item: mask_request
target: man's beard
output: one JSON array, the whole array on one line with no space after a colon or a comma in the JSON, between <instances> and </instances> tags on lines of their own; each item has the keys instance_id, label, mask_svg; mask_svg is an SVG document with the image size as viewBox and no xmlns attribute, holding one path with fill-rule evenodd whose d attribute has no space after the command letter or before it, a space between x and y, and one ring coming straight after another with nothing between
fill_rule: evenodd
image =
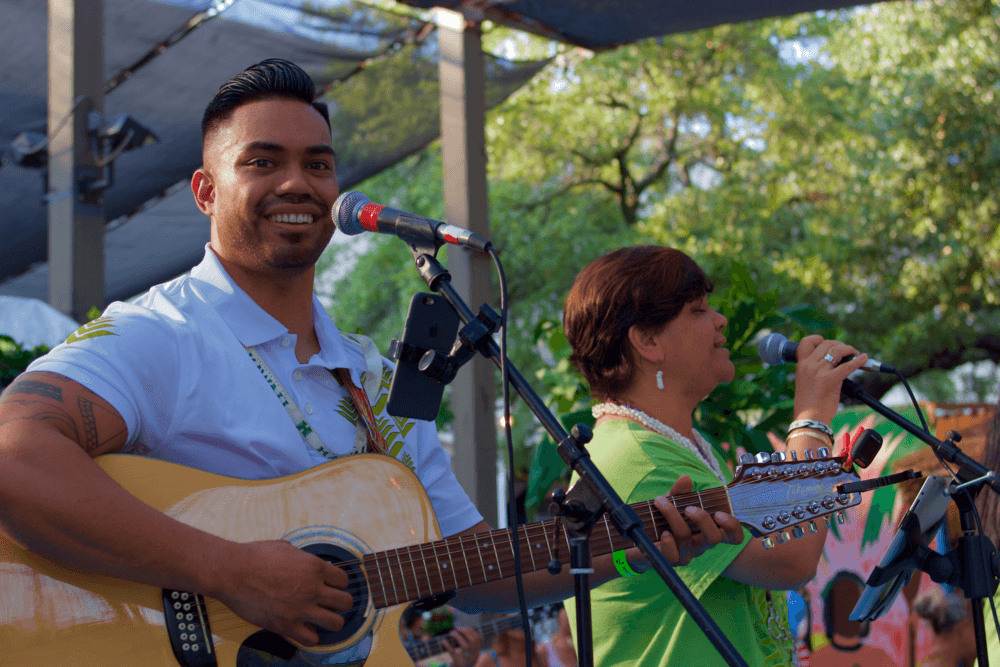
<instances>
[{"instance_id":1,"label":"man's beard","mask_svg":"<svg viewBox=\"0 0 1000 667\"><path fill-rule=\"evenodd\" d=\"M291 231L281 233L280 237L287 242L276 247L265 243L261 222L248 226L241 226L235 234L235 247L242 249L245 256L249 255L254 260L254 264L260 271L265 267L293 273L302 273L313 267L329 243L329 236L323 235L316 236L312 242L301 239L311 232L298 233Z\"/></svg>"}]
</instances>

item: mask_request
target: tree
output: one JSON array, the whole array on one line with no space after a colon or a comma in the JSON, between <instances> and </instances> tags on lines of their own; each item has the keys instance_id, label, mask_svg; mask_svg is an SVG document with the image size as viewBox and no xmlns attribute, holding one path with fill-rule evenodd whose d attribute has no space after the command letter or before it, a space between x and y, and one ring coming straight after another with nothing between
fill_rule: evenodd
<instances>
[{"instance_id":1,"label":"tree","mask_svg":"<svg viewBox=\"0 0 1000 667\"><path fill-rule=\"evenodd\" d=\"M659 238L714 257L747 256L759 258L753 272L765 287L780 286L782 301L812 303L831 316L843 338L896 364L908 376L999 356L996 264L997 161L1000 151L994 120L1000 73L995 55L998 32L998 9L993 3L886 3L848 14L800 17L783 25L825 40L829 68L812 63L783 68L779 76L758 77L745 87L748 118L759 130L764 150L742 152L723 173L724 183L708 191L689 188L661 201L644 221L644 229ZM869 374L861 383L874 396L882 396L896 380Z\"/></svg>"},{"instance_id":2,"label":"tree","mask_svg":"<svg viewBox=\"0 0 1000 667\"><path fill-rule=\"evenodd\" d=\"M548 367L532 335L540 322L558 319L562 299L578 269L595 256L622 245L649 240L685 249L706 269L721 293L730 289L729 265L734 257L744 262L760 295L776 291L780 308L810 303L835 325L834 334L901 368L910 377L972 361L1000 358L996 269L1000 255L995 228L1000 152L995 120L1000 81L996 52L1000 13L993 2L952 3L937 1L879 4L868 8L760 21L650 40L601 53L560 47L552 65L487 118L492 231L511 279L511 355L527 377ZM381 346L400 331L409 294L423 289L401 244L378 238L375 252L362 258L355 273L380 279L338 283L332 312L339 323L375 332ZM433 217L442 216L440 156L435 146L364 184L381 201ZM861 381L867 392L881 397L894 381L871 374ZM814 57L794 59L783 54L798 47Z\"/></svg>"}]
</instances>

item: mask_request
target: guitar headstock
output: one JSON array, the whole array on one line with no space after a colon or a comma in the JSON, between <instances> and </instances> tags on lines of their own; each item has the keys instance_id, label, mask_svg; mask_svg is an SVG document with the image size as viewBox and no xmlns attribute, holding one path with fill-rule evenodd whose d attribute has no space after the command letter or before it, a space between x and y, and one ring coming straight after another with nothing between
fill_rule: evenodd
<instances>
[{"instance_id":1,"label":"guitar headstock","mask_svg":"<svg viewBox=\"0 0 1000 667\"><path fill-rule=\"evenodd\" d=\"M806 530L814 533L819 529L815 519L821 518L829 525L830 515L835 513L838 524L846 521L846 508L859 504L861 500L860 492L848 494L838 493L837 486L859 480L855 470L843 470L844 456L834 457L829 455L829 448L822 447L815 456L810 449L805 459L787 459L784 452L749 454L742 455L733 480L727 487L734 516L758 538L777 532L777 543L787 542L791 536L802 537ZM768 549L774 545L775 538L765 537L764 546ZM805 530L798 524L808 522Z\"/></svg>"}]
</instances>

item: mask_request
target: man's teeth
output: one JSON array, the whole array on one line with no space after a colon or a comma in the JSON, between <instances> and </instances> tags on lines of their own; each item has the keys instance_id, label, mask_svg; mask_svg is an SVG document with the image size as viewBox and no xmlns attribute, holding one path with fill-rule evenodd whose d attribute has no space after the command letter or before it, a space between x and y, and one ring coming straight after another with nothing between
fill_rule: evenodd
<instances>
[{"instance_id":1,"label":"man's teeth","mask_svg":"<svg viewBox=\"0 0 1000 667\"><path fill-rule=\"evenodd\" d=\"M296 224L313 222L313 214L279 214L277 215L270 216L269 220L273 222L296 223Z\"/></svg>"}]
</instances>

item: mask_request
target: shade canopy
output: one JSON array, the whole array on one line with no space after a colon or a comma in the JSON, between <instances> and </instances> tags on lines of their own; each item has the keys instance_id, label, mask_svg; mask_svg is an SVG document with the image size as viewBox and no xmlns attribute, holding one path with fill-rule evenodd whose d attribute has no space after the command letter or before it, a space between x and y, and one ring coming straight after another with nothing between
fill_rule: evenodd
<instances>
[{"instance_id":1,"label":"shade canopy","mask_svg":"<svg viewBox=\"0 0 1000 667\"><path fill-rule=\"evenodd\" d=\"M105 78L110 88L105 97L105 119L126 113L156 133L159 142L122 154L116 161L115 184L106 191L106 217L111 223L106 236L106 299L125 299L191 268L201 257L209 232L208 219L195 208L190 193L180 186L201 163L200 119L205 107L223 82L249 65L271 57L285 58L302 66L325 91L323 97L330 106L340 188L347 189L433 141L440 134L436 31L422 21L374 10L360 3L253 0L214 2L203 0L105 0ZM45 134L47 111L47 3L36 0L0 0L0 58L6 65L0 72L0 150L25 130ZM7 163L0 170L0 234L8 251L0 254L0 294L48 299L47 242L44 171ZM546 62L514 62L489 56L485 68L487 105L496 106L538 72ZM215 4L224 10L211 17ZM158 44L170 44L157 54Z\"/></svg>"},{"instance_id":2,"label":"shade canopy","mask_svg":"<svg viewBox=\"0 0 1000 667\"><path fill-rule=\"evenodd\" d=\"M106 192L106 300L125 299L189 269L201 258L209 233L208 222L181 185L201 163L199 122L205 105L228 77L268 57L284 57L303 66L325 90L324 99L330 104L338 175L343 191L429 143L440 135L436 26L356 2L324 0L105 0L105 119L128 114L157 134L159 142L121 155L116 162L116 181ZM848 6L839 0L707 0L700 2L629 0L518 0L486 3L485 17L597 50L649 37L778 15ZM0 0L0 57L6 66L0 70L0 151L24 131L45 132L47 112L47 2L36 0ZM0 294L48 299L47 241L44 172L9 163L0 168L0 232L8 250L0 255ZM485 70L487 107L496 106L536 74L546 62L514 62L487 55ZM416 7L458 7L456 0L403 0Z\"/></svg>"}]
</instances>

